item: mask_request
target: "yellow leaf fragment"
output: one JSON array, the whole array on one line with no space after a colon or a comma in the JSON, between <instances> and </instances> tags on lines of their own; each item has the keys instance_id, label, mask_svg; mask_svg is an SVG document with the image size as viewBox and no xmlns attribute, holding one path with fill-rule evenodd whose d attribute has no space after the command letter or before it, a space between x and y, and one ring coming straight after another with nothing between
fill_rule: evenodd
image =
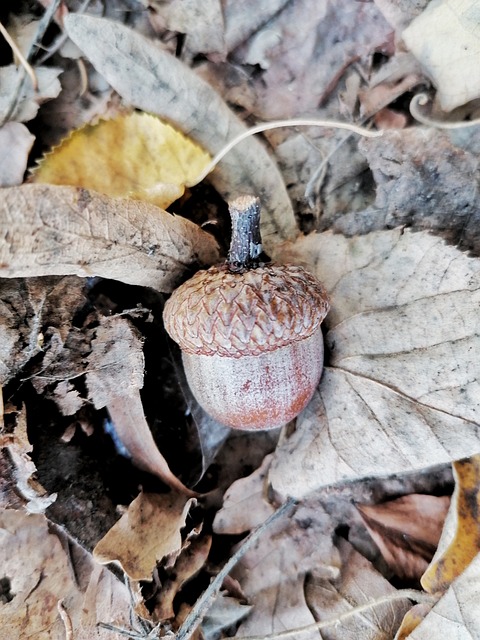
<instances>
[{"instance_id":1,"label":"yellow leaf fragment","mask_svg":"<svg viewBox=\"0 0 480 640\"><path fill-rule=\"evenodd\" d=\"M480 550L480 521L478 515L480 511L480 453L467 459L454 462L453 467L456 483L455 489L452 499L452 508L456 511L455 529L453 537L444 551L434 557L421 579L422 586L427 592L434 593L446 591L454 579L458 577L467 567Z\"/></svg>"},{"instance_id":2,"label":"yellow leaf fragment","mask_svg":"<svg viewBox=\"0 0 480 640\"><path fill-rule=\"evenodd\" d=\"M78 186L116 197L127 197L148 201L164 209L184 194L186 183L191 184L209 163L210 156L188 138L154 116L144 113L133 112L95 125L87 125L73 133L43 159L33 175L33 182Z\"/></svg>"}]
</instances>

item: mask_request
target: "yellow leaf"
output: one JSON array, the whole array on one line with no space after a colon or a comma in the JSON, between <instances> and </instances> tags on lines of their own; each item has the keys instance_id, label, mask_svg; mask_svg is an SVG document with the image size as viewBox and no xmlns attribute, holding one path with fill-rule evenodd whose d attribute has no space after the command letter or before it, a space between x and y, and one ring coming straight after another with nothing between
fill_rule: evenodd
<instances>
[{"instance_id":1,"label":"yellow leaf","mask_svg":"<svg viewBox=\"0 0 480 640\"><path fill-rule=\"evenodd\" d=\"M84 187L114 197L127 197L148 201L164 209L183 194L187 183L191 185L209 163L211 157L197 145L169 125L148 114L135 112L93 125L88 125L74 132L43 159L33 175L33 182Z\"/></svg>"},{"instance_id":2,"label":"yellow leaf","mask_svg":"<svg viewBox=\"0 0 480 640\"><path fill-rule=\"evenodd\" d=\"M456 578L463 572L480 550L480 455L478 454L467 459L454 462L453 466L456 483L455 491L452 497L452 507L456 512L454 535L445 550L441 553L436 555L422 577L421 584L428 593L445 592L452 582Z\"/></svg>"}]
</instances>

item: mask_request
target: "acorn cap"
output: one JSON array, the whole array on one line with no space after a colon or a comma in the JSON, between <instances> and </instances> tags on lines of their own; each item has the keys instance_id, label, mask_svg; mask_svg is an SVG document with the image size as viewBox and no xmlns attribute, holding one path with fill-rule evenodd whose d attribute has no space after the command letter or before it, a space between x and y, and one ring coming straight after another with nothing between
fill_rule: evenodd
<instances>
[{"instance_id":1,"label":"acorn cap","mask_svg":"<svg viewBox=\"0 0 480 640\"><path fill-rule=\"evenodd\" d=\"M328 297L324 288L318 280L301 266L267 264L242 273L232 273L226 265L216 266L199 272L173 292L165 307L163 316L166 330L183 351L190 354L215 355L237 358L244 356L256 356L310 337L319 327L329 309Z\"/></svg>"}]
</instances>

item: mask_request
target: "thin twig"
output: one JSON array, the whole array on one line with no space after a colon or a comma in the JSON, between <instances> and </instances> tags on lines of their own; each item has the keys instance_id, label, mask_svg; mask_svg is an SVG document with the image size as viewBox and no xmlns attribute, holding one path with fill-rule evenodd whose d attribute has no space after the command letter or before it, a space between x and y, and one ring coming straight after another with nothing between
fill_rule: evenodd
<instances>
[{"instance_id":1,"label":"thin twig","mask_svg":"<svg viewBox=\"0 0 480 640\"><path fill-rule=\"evenodd\" d=\"M261 525L249 534L235 554L230 558L205 591L196 602L193 608L176 634L176 640L188 640L202 621L219 592L226 577L238 562L271 525L280 519L296 505L296 501L290 498Z\"/></svg>"},{"instance_id":2,"label":"thin twig","mask_svg":"<svg viewBox=\"0 0 480 640\"><path fill-rule=\"evenodd\" d=\"M59 600L57 604L57 609L64 625L65 629L65 640L74 640L74 635L72 622L70 617L64 606L63 600Z\"/></svg>"},{"instance_id":3,"label":"thin twig","mask_svg":"<svg viewBox=\"0 0 480 640\"><path fill-rule=\"evenodd\" d=\"M203 180L216 166L231 149L248 137L264 131L285 127L308 126L319 126L329 128L344 129L365 137L377 137L382 135L382 131L373 132L352 124L338 121L333 121L318 119L301 119L278 120L266 123L262 123L251 128L237 136L224 147L216 155L209 164L196 179L187 184L187 186L194 186Z\"/></svg>"},{"instance_id":4,"label":"thin twig","mask_svg":"<svg viewBox=\"0 0 480 640\"><path fill-rule=\"evenodd\" d=\"M470 121L452 122L441 121L430 118L421 112L420 107L426 105L429 101L428 94L422 93L413 97L410 103L409 108L411 114L414 119L423 124L440 129L450 130L453 129L462 129L480 125L480 119L475 119Z\"/></svg>"},{"instance_id":5,"label":"thin twig","mask_svg":"<svg viewBox=\"0 0 480 640\"><path fill-rule=\"evenodd\" d=\"M303 633L320 630L331 626L340 624L349 618L380 605L389 603L396 600L408 599L417 602L434 604L438 599L434 596L411 589L405 589L393 593L378 599L370 601L338 616L322 621L297 628L277 633L259 636L251 636L241 637L236 640L276 640L288 638Z\"/></svg>"}]
</instances>

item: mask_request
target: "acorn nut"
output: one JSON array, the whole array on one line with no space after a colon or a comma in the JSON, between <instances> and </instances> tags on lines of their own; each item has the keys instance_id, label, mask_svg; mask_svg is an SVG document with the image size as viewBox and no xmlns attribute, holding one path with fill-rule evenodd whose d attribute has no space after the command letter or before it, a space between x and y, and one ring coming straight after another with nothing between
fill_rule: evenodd
<instances>
[{"instance_id":1,"label":"acorn nut","mask_svg":"<svg viewBox=\"0 0 480 640\"><path fill-rule=\"evenodd\" d=\"M260 207L258 197L242 196L229 205L232 218L232 241L227 263L199 272L173 292L165 307L163 316L167 333L180 345L187 380L195 398L207 413L220 422L233 428L251 430L276 428L293 419L308 404L321 377L324 351L321 324L329 309L328 297L322 284L304 268L294 265L278 265L261 261L262 250L259 226Z\"/></svg>"}]
</instances>

